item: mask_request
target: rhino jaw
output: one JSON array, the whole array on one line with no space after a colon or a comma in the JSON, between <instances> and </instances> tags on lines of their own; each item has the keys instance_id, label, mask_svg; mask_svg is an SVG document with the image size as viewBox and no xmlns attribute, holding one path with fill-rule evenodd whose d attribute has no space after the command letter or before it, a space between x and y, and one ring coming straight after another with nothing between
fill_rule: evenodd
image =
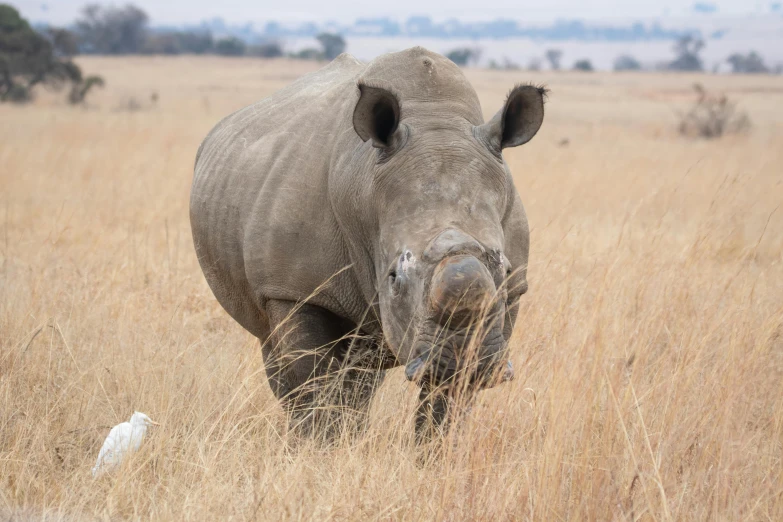
<instances>
[{"instance_id":1,"label":"rhino jaw","mask_svg":"<svg viewBox=\"0 0 783 522\"><path fill-rule=\"evenodd\" d=\"M419 384L426 372L427 368L426 359L422 355L409 361L405 367L405 377L410 381ZM513 380L515 376L513 365L511 360L507 360L501 371L493 372L492 376L484 381L484 387L491 388L500 384Z\"/></svg>"}]
</instances>

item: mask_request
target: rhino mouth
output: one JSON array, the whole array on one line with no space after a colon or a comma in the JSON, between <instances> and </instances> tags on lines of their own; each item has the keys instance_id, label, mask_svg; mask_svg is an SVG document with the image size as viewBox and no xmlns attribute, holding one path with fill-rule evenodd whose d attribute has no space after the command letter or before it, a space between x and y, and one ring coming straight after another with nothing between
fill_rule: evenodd
<instances>
[{"instance_id":1,"label":"rhino mouth","mask_svg":"<svg viewBox=\"0 0 783 522\"><path fill-rule=\"evenodd\" d=\"M454 385L458 383L466 384L472 388L490 388L512 379L514 375L513 367L507 356L507 343L503 335L502 323L496 322L489 322L477 328L465 327L450 328L438 325L436 321L427 320L420 329L412 352L414 355L405 366L406 379L421 385L427 384L434 386Z\"/></svg>"}]
</instances>

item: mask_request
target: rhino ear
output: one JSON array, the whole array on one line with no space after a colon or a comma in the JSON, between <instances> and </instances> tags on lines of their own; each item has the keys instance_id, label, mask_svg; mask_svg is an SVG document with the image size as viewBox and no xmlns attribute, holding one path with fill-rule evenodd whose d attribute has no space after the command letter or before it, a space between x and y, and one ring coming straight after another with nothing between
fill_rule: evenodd
<instances>
[{"instance_id":1,"label":"rhino ear","mask_svg":"<svg viewBox=\"0 0 783 522\"><path fill-rule=\"evenodd\" d=\"M389 90L379 87L375 87L359 83L360 96L353 114L353 125L356 132L363 141L372 140L373 147L383 149L390 147L394 144L394 137L399 125L400 115L400 108L398 98Z\"/></svg>"},{"instance_id":2,"label":"rhino ear","mask_svg":"<svg viewBox=\"0 0 783 522\"><path fill-rule=\"evenodd\" d=\"M511 90L502 109L487 123L477 127L478 133L492 149L499 151L505 148L519 146L529 141L538 131L542 123L544 115L544 102L548 92L546 88L530 85L518 85Z\"/></svg>"}]
</instances>

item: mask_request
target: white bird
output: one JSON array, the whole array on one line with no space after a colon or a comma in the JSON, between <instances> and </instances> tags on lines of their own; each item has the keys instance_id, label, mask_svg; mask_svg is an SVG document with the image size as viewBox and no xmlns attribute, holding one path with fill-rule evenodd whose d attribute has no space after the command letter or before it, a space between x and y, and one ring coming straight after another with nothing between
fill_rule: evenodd
<instances>
[{"instance_id":1,"label":"white bird","mask_svg":"<svg viewBox=\"0 0 783 522\"><path fill-rule=\"evenodd\" d=\"M96 477L120 464L126 454L138 450L149 426L159 426L146 415L140 412L134 412L129 422L124 422L112 428L100 451L95 465L92 469L92 476Z\"/></svg>"}]
</instances>

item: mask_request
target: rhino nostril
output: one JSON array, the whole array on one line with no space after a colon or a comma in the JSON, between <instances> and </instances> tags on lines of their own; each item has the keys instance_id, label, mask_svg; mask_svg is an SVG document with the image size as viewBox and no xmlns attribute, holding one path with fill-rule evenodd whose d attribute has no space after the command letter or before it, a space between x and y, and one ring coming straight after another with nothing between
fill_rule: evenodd
<instances>
[{"instance_id":1,"label":"rhino nostril","mask_svg":"<svg viewBox=\"0 0 783 522\"><path fill-rule=\"evenodd\" d=\"M389 274L389 278L390 292L393 297L399 296L402 286L402 278L396 270L391 270Z\"/></svg>"}]
</instances>

